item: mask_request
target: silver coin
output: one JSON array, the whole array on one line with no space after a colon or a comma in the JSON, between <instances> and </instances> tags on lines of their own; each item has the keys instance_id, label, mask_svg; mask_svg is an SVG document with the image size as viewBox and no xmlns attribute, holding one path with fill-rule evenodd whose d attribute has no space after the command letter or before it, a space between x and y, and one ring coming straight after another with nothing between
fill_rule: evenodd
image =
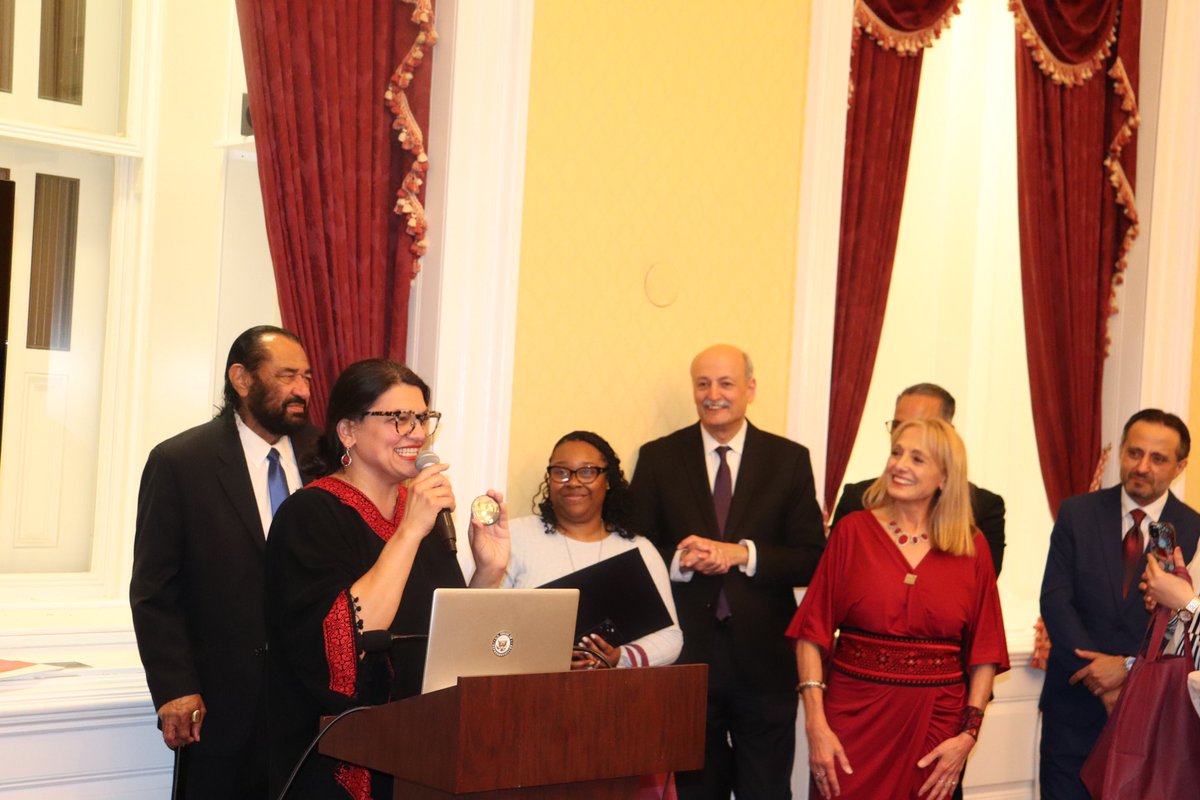
<instances>
[{"instance_id":1,"label":"silver coin","mask_svg":"<svg viewBox=\"0 0 1200 800\"><path fill-rule=\"evenodd\" d=\"M478 523L487 526L493 525L499 521L501 509L499 503L493 498L487 495L482 495L475 498L471 504L471 511L472 519Z\"/></svg>"}]
</instances>

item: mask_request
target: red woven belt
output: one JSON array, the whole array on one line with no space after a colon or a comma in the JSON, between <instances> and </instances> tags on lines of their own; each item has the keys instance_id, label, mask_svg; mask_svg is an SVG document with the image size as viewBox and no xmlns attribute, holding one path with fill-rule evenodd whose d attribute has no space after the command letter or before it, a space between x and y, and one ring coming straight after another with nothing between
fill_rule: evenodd
<instances>
[{"instance_id":1,"label":"red woven belt","mask_svg":"<svg viewBox=\"0 0 1200 800\"><path fill-rule=\"evenodd\" d=\"M956 640L936 639L920 639L885 635L844 627L840 632L833 658L833 668L841 673L864 680L895 685L918 686L942 686L962 682L964 678L961 644Z\"/></svg>"}]
</instances>

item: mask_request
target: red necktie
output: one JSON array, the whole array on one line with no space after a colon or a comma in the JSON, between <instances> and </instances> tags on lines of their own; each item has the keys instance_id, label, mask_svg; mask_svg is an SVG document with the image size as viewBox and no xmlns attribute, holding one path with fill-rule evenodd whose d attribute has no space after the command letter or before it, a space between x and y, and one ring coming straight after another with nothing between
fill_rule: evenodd
<instances>
[{"instance_id":1,"label":"red necktie","mask_svg":"<svg viewBox=\"0 0 1200 800\"><path fill-rule=\"evenodd\" d=\"M1130 586L1135 576L1137 567L1143 551L1140 525L1147 514L1141 509L1135 509L1130 512L1134 522L1126 533L1123 540L1124 582L1122 589L1123 598L1128 596Z\"/></svg>"}]
</instances>

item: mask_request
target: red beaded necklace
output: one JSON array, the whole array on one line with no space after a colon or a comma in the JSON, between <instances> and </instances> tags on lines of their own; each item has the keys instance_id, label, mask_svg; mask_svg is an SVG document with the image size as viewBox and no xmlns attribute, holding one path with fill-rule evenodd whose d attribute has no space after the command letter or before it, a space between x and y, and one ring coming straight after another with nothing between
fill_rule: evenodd
<instances>
[{"instance_id":1,"label":"red beaded necklace","mask_svg":"<svg viewBox=\"0 0 1200 800\"><path fill-rule=\"evenodd\" d=\"M887 521L887 529L896 539L897 543L902 546L907 545L916 545L922 542L928 542L928 534L923 532L919 533L905 533L894 520Z\"/></svg>"}]
</instances>

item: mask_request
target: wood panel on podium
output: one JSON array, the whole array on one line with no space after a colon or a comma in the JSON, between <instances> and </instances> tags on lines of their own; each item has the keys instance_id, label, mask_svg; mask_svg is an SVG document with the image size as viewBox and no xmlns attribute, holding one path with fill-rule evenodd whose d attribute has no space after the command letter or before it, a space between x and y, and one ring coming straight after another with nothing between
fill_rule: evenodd
<instances>
[{"instance_id":1,"label":"wood panel on podium","mask_svg":"<svg viewBox=\"0 0 1200 800\"><path fill-rule=\"evenodd\" d=\"M396 797L429 800L457 797L515 800L551 800L577 798L624 800L637 794L638 776L698 769L703 765L707 675L705 664L668 667L567 672L548 674L460 678L457 686L373 708L344 718L326 734L319 748L323 754L396 776Z\"/></svg>"}]
</instances>

